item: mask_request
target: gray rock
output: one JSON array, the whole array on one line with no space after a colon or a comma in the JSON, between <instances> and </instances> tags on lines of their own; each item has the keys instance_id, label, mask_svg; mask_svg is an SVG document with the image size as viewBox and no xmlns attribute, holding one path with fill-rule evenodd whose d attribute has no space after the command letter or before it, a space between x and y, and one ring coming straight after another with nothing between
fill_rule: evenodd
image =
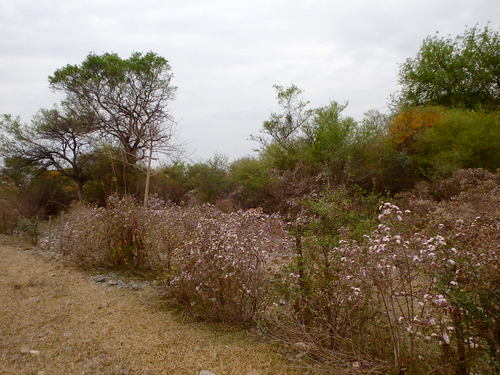
<instances>
[{"instance_id":1,"label":"gray rock","mask_svg":"<svg viewBox=\"0 0 500 375\"><path fill-rule=\"evenodd\" d=\"M97 282L105 282L107 281L107 277L103 276L104 275L100 275L96 277L95 280Z\"/></svg>"},{"instance_id":2,"label":"gray rock","mask_svg":"<svg viewBox=\"0 0 500 375\"><path fill-rule=\"evenodd\" d=\"M306 352L302 352L298 353L295 357L295 359L299 360L300 359L301 359L306 356L307 356L308 353Z\"/></svg>"},{"instance_id":3,"label":"gray rock","mask_svg":"<svg viewBox=\"0 0 500 375\"><path fill-rule=\"evenodd\" d=\"M129 375L130 373L130 369L122 365L115 367L114 375Z\"/></svg>"},{"instance_id":4,"label":"gray rock","mask_svg":"<svg viewBox=\"0 0 500 375\"><path fill-rule=\"evenodd\" d=\"M20 349L21 354L29 354L30 350L28 347L24 346Z\"/></svg>"},{"instance_id":5,"label":"gray rock","mask_svg":"<svg viewBox=\"0 0 500 375\"><path fill-rule=\"evenodd\" d=\"M217 375L213 372L208 370L202 370L197 374L200 375Z\"/></svg>"},{"instance_id":6,"label":"gray rock","mask_svg":"<svg viewBox=\"0 0 500 375\"><path fill-rule=\"evenodd\" d=\"M295 347L297 347L299 349L303 350L307 350L309 347L309 345L301 341L295 343Z\"/></svg>"}]
</instances>

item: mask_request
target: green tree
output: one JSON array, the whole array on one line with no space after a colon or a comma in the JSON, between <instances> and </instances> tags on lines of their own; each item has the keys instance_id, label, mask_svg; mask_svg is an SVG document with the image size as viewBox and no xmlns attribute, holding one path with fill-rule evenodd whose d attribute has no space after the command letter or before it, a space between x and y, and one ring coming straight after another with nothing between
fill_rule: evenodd
<instances>
[{"instance_id":1,"label":"green tree","mask_svg":"<svg viewBox=\"0 0 500 375\"><path fill-rule=\"evenodd\" d=\"M500 167L500 112L469 111L457 109L443 111L441 117L435 126L426 129L417 135L411 151L415 166L422 175L430 179L450 176L454 171L464 168L483 168L493 172Z\"/></svg>"},{"instance_id":2,"label":"green tree","mask_svg":"<svg viewBox=\"0 0 500 375\"><path fill-rule=\"evenodd\" d=\"M280 107L280 112L273 112L268 120L263 123L261 132L263 135L250 137L264 146L269 145L269 137L276 144L282 148L290 148L296 138L300 135L302 130L307 126L309 120L313 113L313 110L307 108L309 102L305 101L301 98L302 90L293 84L288 87L278 85L274 85L276 92L276 98Z\"/></svg>"},{"instance_id":3,"label":"green tree","mask_svg":"<svg viewBox=\"0 0 500 375\"><path fill-rule=\"evenodd\" d=\"M69 103L85 112L91 112L95 116L99 130L103 136L110 136L120 144L129 164L135 165L138 160L148 157L152 148L169 147L172 137L173 123L171 114L167 108L169 102L173 100L176 89L171 82L173 76L168 60L151 52L144 54L136 52L127 59L120 58L117 54L107 53L101 55L89 54L80 65L68 65L56 71L49 79L52 88L64 92Z\"/></svg>"},{"instance_id":4,"label":"green tree","mask_svg":"<svg viewBox=\"0 0 500 375\"><path fill-rule=\"evenodd\" d=\"M442 105L448 107L461 107L469 109L498 109L500 104L500 34L487 26L481 29L476 26L471 28L467 28L463 34L453 38L447 38L436 35L427 37L424 41L416 57L408 59L402 64L399 75L399 82L402 87L401 91L394 104L400 106Z\"/></svg>"},{"instance_id":5,"label":"green tree","mask_svg":"<svg viewBox=\"0 0 500 375\"><path fill-rule=\"evenodd\" d=\"M272 178L268 167L262 159L245 157L234 161L229 165L230 178L235 190L232 196L237 199L238 203L245 208L256 207L264 205L266 200L270 199L269 187L272 182Z\"/></svg>"},{"instance_id":6,"label":"green tree","mask_svg":"<svg viewBox=\"0 0 500 375\"><path fill-rule=\"evenodd\" d=\"M228 165L227 158L221 155L215 155L214 157L204 162L197 163L190 165L187 172L187 176L198 200L203 203L212 203L228 194L231 189L228 173Z\"/></svg>"},{"instance_id":7,"label":"green tree","mask_svg":"<svg viewBox=\"0 0 500 375\"><path fill-rule=\"evenodd\" d=\"M36 215L53 215L59 213L62 208L67 208L72 200L76 198L76 185L73 180L63 175L58 170L48 170L42 166L20 157L13 157L4 159L4 165L0 170L0 200L7 202L13 207L18 214L26 218L30 218Z\"/></svg>"}]
</instances>

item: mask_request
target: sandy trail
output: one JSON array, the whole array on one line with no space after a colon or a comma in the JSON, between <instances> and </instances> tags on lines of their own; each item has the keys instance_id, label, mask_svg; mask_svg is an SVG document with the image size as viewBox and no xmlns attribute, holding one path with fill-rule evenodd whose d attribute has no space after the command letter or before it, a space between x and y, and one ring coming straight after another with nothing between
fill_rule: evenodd
<instances>
[{"instance_id":1,"label":"sandy trail","mask_svg":"<svg viewBox=\"0 0 500 375\"><path fill-rule=\"evenodd\" d=\"M88 275L72 267L34 255L13 246L0 244L0 374L66 375L71 374L196 374L203 369L212 371L216 374L297 374L306 372L291 369L269 345L256 342L242 332L236 333L218 331L204 324L184 323L161 307L159 299L154 292L146 290L138 291L108 287L91 281ZM37 352L22 354L30 350Z\"/></svg>"}]
</instances>

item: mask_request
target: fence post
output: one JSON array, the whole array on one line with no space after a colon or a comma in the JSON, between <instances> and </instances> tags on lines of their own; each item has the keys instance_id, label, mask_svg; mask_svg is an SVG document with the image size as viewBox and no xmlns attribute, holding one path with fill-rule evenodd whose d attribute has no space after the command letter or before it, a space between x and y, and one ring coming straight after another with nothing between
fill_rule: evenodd
<instances>
[{"instance_id":1,"label":"fence post","mask_svg":"<svg viewBox=\"0 0 500 375\"><path fill-rule=\"evenodd\" d=\"M36 215L35 220L35 222L33 226L33 235L32 241L34 245L34 246L38 246L39 232L39 217L40 216Z\"/></svg>"},{"instance_id":2,"label":"fence post","mask_svg":"<svg viewBox=\"0 0 500 375\"><path fill-rule=\"evenodd\" d=\"M51 215L49 215L49 220L48 237L48 249L46 250L50 251L51 249L52 230L52 224Z\"/></svg>"},{"instance_id":3,"label":"fence post","mask_svg":"<svg viewBox=\"0 0 500 375\"><path fill-rule=\"evenodd\" d=\"M64 227L64 212L61 212L60 219L61 217L60 232L60 251L62 254L63 250L63 245Z\"/></svg>"}]
</instances>

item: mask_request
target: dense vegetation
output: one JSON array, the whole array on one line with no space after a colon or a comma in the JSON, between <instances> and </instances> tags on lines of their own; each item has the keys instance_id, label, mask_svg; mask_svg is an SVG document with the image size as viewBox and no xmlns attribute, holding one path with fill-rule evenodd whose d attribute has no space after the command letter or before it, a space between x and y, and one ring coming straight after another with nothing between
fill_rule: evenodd
<instances>
[{"instance_id":1,"label":"dense vegetation","mask_svg":"<svg viewBox=\"0 0 500 375\"><path fill-rule=\"evenodd\" d=\"M172 141L172 116L166 108L174 93L168 61L152 53L136 54L125 60L113 54L91 55L79 66L69 65L50 76L51 86L66 93L66 99L52 110L41 110L29 125L12 116L3 116L0 150L5 159L0 174L0 230L7 232L29 219L67 212L65 227L60 230L64 254L79 264L152 271L163 278L167 295L176 304L205 319L222 320L244 325L258 325L261 331L288 344L334 373L493 374L500 370L500 287L498 250L499 240L500 82L499 32L474 26L455 39L432 37L425 39L418 56L403 63L400 73L401 92L395 95L390 115L371 110L359 121L343 114L347 105L332 101L321 108L311 108L298 86L275 86L278 108L263 124L261 134L251 136L259 145L258 155L230 161L220 154L207 161L191 164L182 160L154 169L151 165L154 153L179 151Z\"/></svg>"}]
</instances>

